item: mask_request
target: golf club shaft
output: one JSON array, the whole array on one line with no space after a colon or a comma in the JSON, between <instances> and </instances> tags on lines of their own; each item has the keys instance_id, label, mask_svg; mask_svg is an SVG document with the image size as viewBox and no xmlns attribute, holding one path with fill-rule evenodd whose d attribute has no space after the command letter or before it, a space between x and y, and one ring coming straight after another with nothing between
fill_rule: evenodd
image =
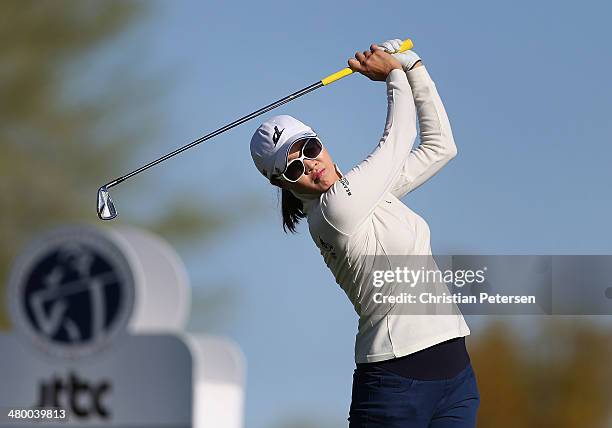
<instances>
[{"instance_id":1,"label":"golf club shaft","mask_svg":"<svg viewBox=\"0 0 612 428\"><path fill-rule=\"evenodd\" d=\"M131 172L108 183L104 187L109 189L122 182L172 157L205 141L239 125L258 116L323 86L328 85L336 81L353 73L350 68L345 68L332 74L321 80L262 108L216 130L153 161ZM406 39L397 52L403 52L413 47L413 43L410 39Z\"/></svg>"},{"instance_id":2,"label":"golf club shaft","mask_svg":"<svg viewBox=\"0 0 612 428\"><path fill-rule=\"evenodd\" d=\"M220 134L245 122L308 93L319 88L325 84L321 81L319 81L266 106L212 132L153 161L131 172L108 183L104 186L108 189L174 156L192 147Z\"/></svg>"}]
</instances>

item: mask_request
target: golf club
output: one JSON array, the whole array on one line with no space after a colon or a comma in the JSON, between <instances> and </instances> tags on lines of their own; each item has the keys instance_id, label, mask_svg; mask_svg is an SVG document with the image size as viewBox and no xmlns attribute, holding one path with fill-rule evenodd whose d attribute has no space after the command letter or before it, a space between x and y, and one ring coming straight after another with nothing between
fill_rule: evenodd
<instances>
[{"instance_id":1,"label":"golf club","mask_svg":"<svg viewBox=\"0 0 612 428\"><path fill-rule=\"evenodd\" d=\"M97 209L98 217L103 220L112 220L118 215L113 201L109 193L109 189L130 178L180 153L243 123L271 110L319 88L330 84L353 73L351 69L347 67L279 100L222 127L151 162L125 175L115 179L100 187L97 196ZM404 40L397 53L403 52L412 48L414 43L409 39Z\"/></svg>"}]
</instances>

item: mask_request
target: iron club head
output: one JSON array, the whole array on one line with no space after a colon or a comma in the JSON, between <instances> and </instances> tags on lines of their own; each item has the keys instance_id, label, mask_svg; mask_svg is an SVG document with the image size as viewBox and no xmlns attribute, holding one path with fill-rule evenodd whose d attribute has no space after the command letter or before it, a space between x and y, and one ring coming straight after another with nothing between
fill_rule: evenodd
<instances>
[{"instance_id":1,"label":"iron club head","mask_svg":"<svg viewBox=\"0 0 612 428\"><path fill-rule=\"evenodd\" d=\"M106 186L102 186L98 191L97 200L97 209L98 217L102 220L112 220L117 216L117 212L114 205L113 201Z\"/></svg>"}]
</instances>

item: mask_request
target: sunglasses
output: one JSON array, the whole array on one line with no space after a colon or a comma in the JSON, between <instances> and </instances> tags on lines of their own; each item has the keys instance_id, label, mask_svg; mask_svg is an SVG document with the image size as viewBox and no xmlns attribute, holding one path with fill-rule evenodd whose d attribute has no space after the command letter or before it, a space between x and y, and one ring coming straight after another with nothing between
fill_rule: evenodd
<instances>
[{"instance_id":1,"label":"sunglasses","mask_svg":"<svg viewBox=\"0 0 612 428\"><path fill-rule=\"evenodd\" d=\"M321 153L323 149L322 143L316 138L311 137L303 140L297 140L294 144L298 143L301 141L305 141L300 151L300 156L290 161L285 168L284 172L281 175L284 179L290 182L297 182L305 172L305 166L303 162L304 159L308 159L312 160L317 158Z\"/></svg>"}]
</instances>

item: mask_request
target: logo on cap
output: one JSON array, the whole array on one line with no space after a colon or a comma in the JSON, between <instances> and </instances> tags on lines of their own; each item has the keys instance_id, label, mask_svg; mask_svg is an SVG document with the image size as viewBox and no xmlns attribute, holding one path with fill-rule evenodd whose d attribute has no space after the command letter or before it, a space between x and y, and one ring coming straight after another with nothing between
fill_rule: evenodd
<instances>
[{"instance_id":1,"label":"logo on cap","mask_svg":"<svg viewBox=\"0 0 612 428\"><path fill-rule=\"evenodd\" d=\"M272 140L275 146L276 146L284 130L284 128L281 130L280 131L276 125L274 128L275 132L272 138Z\"/></svg>"}]
</instances>

